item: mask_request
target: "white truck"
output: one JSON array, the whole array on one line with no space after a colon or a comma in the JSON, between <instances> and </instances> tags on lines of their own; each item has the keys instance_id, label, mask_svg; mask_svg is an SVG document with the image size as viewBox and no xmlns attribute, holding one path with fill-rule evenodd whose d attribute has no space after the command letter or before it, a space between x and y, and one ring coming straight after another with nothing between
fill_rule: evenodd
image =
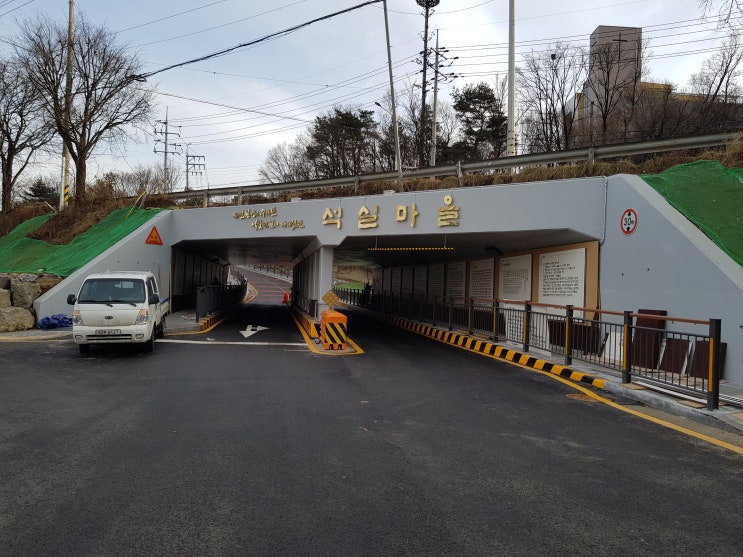
<instances>
[{"instance_id":1,"label":"white truck","mask_svg":"<svg viewBox=\"0 0 743 557\"><path fill-rule=\"evenodd\" d=\"M73 306L72 322L73 330L73 339L82 354L89 353L92 344L133 343L143 344L145 351L152 351L157 337L164 336L165 317L169 310L168 300L160 298L158 285L155 277L150 271L110 271L103 273L91 274L85 278L77 294L68 294L67 303Z\"/></svg>"}]
</instances>

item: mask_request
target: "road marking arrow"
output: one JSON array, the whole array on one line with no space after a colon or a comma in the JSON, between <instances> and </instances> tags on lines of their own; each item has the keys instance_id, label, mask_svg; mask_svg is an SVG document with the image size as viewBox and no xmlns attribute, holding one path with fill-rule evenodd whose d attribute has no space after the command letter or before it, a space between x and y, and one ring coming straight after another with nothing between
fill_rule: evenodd
<instances>
[{"instance_id":1,"label":"road marking arrow","mask_svg":"<svg viewBox=\"0 0 743 557\"><path fill-rule=\"evenodd\" d=\"M244 338L248 338L258 332L269 329L269 328L256 325L247 325L247 326L245 331L240 331L240 333Z\"/></svg>"}]
</instances>

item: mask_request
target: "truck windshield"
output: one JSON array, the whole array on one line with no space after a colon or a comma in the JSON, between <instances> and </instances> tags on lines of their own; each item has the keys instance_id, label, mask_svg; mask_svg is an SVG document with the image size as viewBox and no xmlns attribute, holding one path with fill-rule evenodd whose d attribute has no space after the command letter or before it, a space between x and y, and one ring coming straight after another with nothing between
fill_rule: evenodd
<instances>
[{"instance_id":1,"label":"truck windshield","mask_svg":"<svg viewBox=\"0 0 743 557\"><path fill-rule=\"evenodd\" d=\"M86 280L82 286L78 300L78 303L142 303L145 299L145 286L143 280L114 278L110 279L98 278Z\"/></svg>"}]
</instances>

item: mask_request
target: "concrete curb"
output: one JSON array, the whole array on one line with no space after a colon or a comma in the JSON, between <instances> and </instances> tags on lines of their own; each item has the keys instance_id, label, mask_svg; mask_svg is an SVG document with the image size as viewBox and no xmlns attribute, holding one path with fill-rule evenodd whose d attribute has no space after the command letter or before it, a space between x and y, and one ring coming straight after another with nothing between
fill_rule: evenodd
<instances>
[{"instance_id":1,"label":"concrete curb","mask_svg":"<svg viewBox=\"0 0 743 557\"><path fill-rule=\"evenodd\" d=\"M55 340L68 340L72 341L72 327L67 327L52 330L46 329L29 329L20 331L6 332L0 333L0 342L17 342L32 341Z\"/></svg>"},{"instance_id":2,"label":"concrete curb","mask_svg":"<svg viewBox=\"0 0 743 557\"><path fill-rule=\"evenodd\" d=\"M290 309L292 313L310 338L315 339L320 337L320 322L310 316L296 307L292 306Z\"/></svg>"},{"instance_id":3,"label":"concrete curb","mask_svg":"<svg viewBox=\"0 0 743 557\"><path fill-rule=\"evenodd\" d=\"M536 369L602 389L605 389L605 380L579 371L566 366L557 364L525 354L491 341L476 338L399 318L390 318L386 321L391 324L457 347L462 348Z\"/></svg>"}]
</instances>

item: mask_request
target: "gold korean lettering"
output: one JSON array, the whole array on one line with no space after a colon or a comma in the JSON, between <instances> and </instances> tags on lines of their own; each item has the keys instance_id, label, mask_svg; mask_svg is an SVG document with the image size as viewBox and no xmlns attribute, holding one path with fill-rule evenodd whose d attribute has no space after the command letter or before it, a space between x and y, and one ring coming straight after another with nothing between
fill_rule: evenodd
<instances>
[{"instance_id":1,"label":"gold korean lettering","mask_svg":"<svg viewBox=\"0 0 743 557\"><path fill-rule=\"evenodd\" d=\"M374 205L374 213L370 212L368 208L364 205L358 210L358 228L361 229L378 228L378 205Z\"/></svg>"},{"instance_id":2,"label":"gold korean lettering","mask_svg":"<svg viewBox=\"0 0 743 557\"><path fill-rule=\"evenodd\" d=\"M278 209L275 207L267 209L264 208L259 210L253 209L248 209L241 211L233 213L233 218L239 220L255 219L259 218L274 217L278 216Z\"/></svg>"},{"instance_id":3,"label":"gold korean lettering","mask_svg":"<svg viewBox=\"0 0 743 557\"><path fill-rule=\"evenodd\" d=\"M335 224L338 230L340 230L342 226L342 207L339 207L335 212L329 208L325 209L322 216L322 225L330 225Z\"/></svg>"},{"instance_id":4,"label":"gold korean lettering","mask_svg":"<svg viewBox=\"0 0 743 557\"><path fill-rule=\"evenodd\" d=\"M404 205L398 206L396 208L396 222L405 222L408 218L409 213L411 221L410 227L415 227L416 220L419 214L415 203L413 203L410 208L410 211L408 211L408 207Z\"/></svg>"},{"instance_id":5,"label":"gold korean lettering","mask_svg":"<svg viewBox=\"0 0 743 557\"><path fill-rule=\"evenodd\" d=\"M459 213L460 209L459 206L453 205L453 197L447 194L444 198L444 202L445 206L438 209L438 227L451 226L459 226Z\"/></svg>"}]
</instances>

